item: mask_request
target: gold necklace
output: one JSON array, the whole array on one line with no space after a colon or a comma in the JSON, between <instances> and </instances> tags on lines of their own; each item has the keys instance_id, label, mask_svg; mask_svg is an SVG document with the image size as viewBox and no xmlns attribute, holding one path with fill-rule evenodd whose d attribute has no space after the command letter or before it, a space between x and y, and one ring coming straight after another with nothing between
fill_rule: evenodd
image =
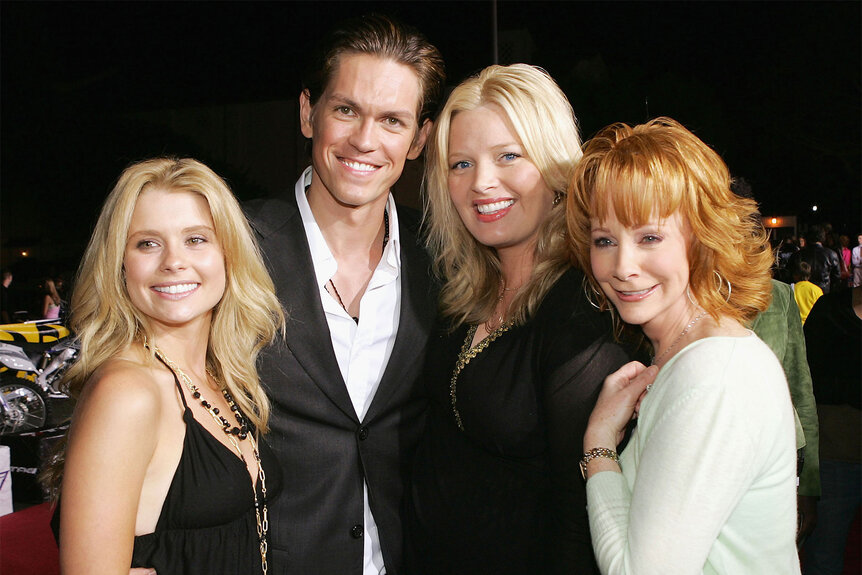
<instances>
[{"instance_id":1,"label":"gold necklace","mask_svg":"<svg viewBox=\"0 0 862 575\"><path fill-rule=\"evenodd\" d=\"M259 501L256 485L252 484L262 570L263 575L267 575L268 567L267 555L268 549L267 535L268 531L268 519L266 477L261 461L257 443L253 434L249 434L245 419L239 408L235 403L226 387L222 392L241 427L228 430L229 424L225 417L221 416L218 408L214 407L202 397L198 388L191 380L189 376L159 348L154 343L152 347L153 352L187 387L194 398L199 400L204 408L223 429L242 462L248 470L248 463L238 442L248 437L258 471L258 476L262 496ZM142 345L147 349L151 349L146 337ZM214 375L207 368L207 374L218 383Z\"/></svg>"},{"instance_id":2,"label":"gold necklace","mask_svg":"<svg viewBox=\"0 0 862 575\"><path fill-rule=\"evenodd\" d=\"M458 376L466 365L493 342L514 325L514 321L510 320L500 326L474 347L471 348L471 344L476 332L478 325L473 325L469 328L460 352L450 380L450 401L454 416L459 430L464 431L464 427L460 413L457 407L457 384Z\"/></svg>"},{"instance_id":3,"label":"gold necklace","mask_svg":"<svg viewBox=\"0 0 862 575\"><path fill-rule=\"evenodd\" d=\"M484 324L487 333L491 333L500 327L505 323L505 316L509 306L506 306L500 314L495 323L491 323L491 317ZM500 284L500 291L495 304L495 309L503 300L506 292L517 292L521 287L513 288L507 288L503 279L501 277Z\"/></svg>"}]
</instances>

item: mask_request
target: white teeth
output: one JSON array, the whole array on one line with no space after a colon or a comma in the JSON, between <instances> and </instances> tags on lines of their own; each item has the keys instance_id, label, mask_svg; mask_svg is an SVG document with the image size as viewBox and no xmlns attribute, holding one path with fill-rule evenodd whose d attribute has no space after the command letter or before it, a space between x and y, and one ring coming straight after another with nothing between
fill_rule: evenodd
<instances>
[{"instance_id":1,"label":"white teeth","mask_svg":"<svg viewBox=\"0 0 862 575\"><path fill-rule=\"evenodd\" d=\"M194 283L189 283L185 284L176 284L168 286L156 286L152 288L159 293L174 294L185 293L191 291L196 288L200 284Z\"/></svg>"},{"instance_id":2,"label":"white teeth","mask_svg":"<svg viewBox=\"0 0 862 575\"><path fill-rule=\"evenodd\" d=\"M478 204L476 207L480 214L490 214L499 211L508 207L514 204L514 200L506 200L492 203L488 204Z\"/></svg>"},{"instance_id":3,"label":"white teeth","mask_svg":"<svg viewBox=\"0 0 862 575\"><path fill-rule=\"evenodd\" d=\"M641 295L645 294L650 290L648 289L650 288L638 291L620 291L620 294L621 293L628 296Z\"/></svg>"},{"instance_id":4,"label":"white teeth","mask_svg":"<svg viewBox=\"0 0 862 575\"><path fill-rule=\"evenodd\" d=\"M357 162L356 161L342 160L342 163L354 170L361 171L369 172L373 171L377 169L377 167L373 165Z\"/></svg>"}]
</instances>

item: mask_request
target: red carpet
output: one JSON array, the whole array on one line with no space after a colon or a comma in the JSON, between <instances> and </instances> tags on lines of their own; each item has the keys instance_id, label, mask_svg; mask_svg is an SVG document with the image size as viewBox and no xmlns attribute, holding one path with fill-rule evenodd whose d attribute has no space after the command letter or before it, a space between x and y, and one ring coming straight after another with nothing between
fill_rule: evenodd
<instances>
[{"instance_id":1,"label":"red carpet","mask_svg":"<svg viewBox=\"0 0 862 575\"><path fill-rule=\"evenodd\" d=\"M11 575L59 575L58 549L49 525L52 510L47 502L4 516L0 518L0 573Z\"/></svg>"},{"instance_id":2,"label":"red carpet","mask_svg":"<svg viewBox=\"0 0 862 575\"><path fill-rule=\"evenodd\" d=\"M58 550L49 526L51 511L49 504L45 503L15 513L0 517L0 574L9 575L59 575ZM860 533L860 515L858 512L849 536L843 575L856 575L862 572L862 559L860 559L860 541L862 537Z\"/></svg>"}]
</instances>

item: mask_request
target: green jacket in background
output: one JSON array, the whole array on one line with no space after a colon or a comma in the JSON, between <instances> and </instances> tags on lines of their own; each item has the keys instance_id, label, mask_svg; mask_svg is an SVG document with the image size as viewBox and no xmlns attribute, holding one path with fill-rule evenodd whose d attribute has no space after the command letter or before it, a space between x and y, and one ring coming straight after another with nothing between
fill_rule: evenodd
<instances>
[{"instance_id":1,"label":"green jacket in background","mask_svg":"<svg viewBox=\"0 0 862 575\"><path fill-rule=\"evenodd\" d=\"M772 301L769 308L755 318L751 328L775 353L783 367L796 413L797 448L804 448L804 462L800 478L798 495L819 497L821 493L819 469L819 427L810 371L807 363L805 343L801 317L790 286L772 279Z\"/></svg>"}]
</instances>

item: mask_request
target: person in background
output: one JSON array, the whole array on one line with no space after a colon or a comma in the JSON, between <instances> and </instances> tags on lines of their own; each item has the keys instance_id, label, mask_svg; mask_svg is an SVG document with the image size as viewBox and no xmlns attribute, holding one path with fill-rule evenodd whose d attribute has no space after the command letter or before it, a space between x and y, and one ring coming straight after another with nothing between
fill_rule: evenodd
<instances>
[{"instance_id":1,"label":"person in background","mask_svg":"<svg viewBox=\"0 0 862 575\"><path fill-rule=\"evenodd\" d=\"M823 295L822 289L809 281L811 274L811 267L807 262L800 260L793 271L793 275L794 283L792 285L795 300L799 309L800 315L803 325L811 309L819 297Z\"/></svg>"},{"instance_id":2,"label":"person in background","mask_svg":"<svg viewBox=\"0 0 862 575\"><path fill-rule=\"evenodd\" d=\"M851 283L851 287L857 287L862 286L862 233L857 238L857 246L854 247L851 252L851 264L852 270Z\"/></svg>"},{"instance_id":3,"label":"person in background","mask_svg":"<svg viewBox=\"0 0 862 575\"><path fill-rule=\"evenodd\" d=\"M772 296L769 308L755 317L750 327L773 351L781 364L787 380L794 409L798 457L798 468L799 478L797 494L799 524L796 542L801 543L812 531L817 522L816 501L820 494L819 453L819 435L817 414L810 374L806 358L805 342L800 311L790 284L790 270L785 268L787 283L773 279L771 283ZM755 200L750 186L739 186L735 178L731 183L731 190L739 196Z\"/></svg>"},{"instance_id":4,"label":"person in background","mask_svg":"<svg viewBox=\"0 0 862 575\"><path fill-rule=\"evenodd\" d=\"M581 154L575 116L563 92L542 69L523 64L489 67L455 87L439 117L429 144L426 172L427 243L442 283L438 326L433 333L423 374L430 403L427 426L416 454L408 500L408 534L413 573L444 574L592 573L595 568L589 540L583 487L573 454L580 448L583 431L603 378L629 358L613 340L610 314L592 308L583 293L584 274L572 266L566 246L564 195L569 176Z\"/></svg>"},{"instance_id":5,"label":"person in background","mask_svg":"<svg viewBox=\"0 0 862 575\"><path fill-rule=\"evenodd\" d=\"M660 118L633 128L619 123L604 129L585 146L584 155L573 176L567 215L575 256L587 270L601 307L612 306L626 326L643 334L655 350L651 368L633 361L606 379L584 436L584 469L593 544L602 573L748 573L799 574L795 540L796 449L793 411L784 373L772 350L745 326L769 305L772 253L754 202L730 192L730 176L722 158L672 118ZM637 426L621 456L615 451L631 416L637 416Z\"/></svg>"},{"instance_id":6,"label":"person in background","mask_svg":"<svg viewBox=\"0 0 862 575\"><path fill-rule=\"evenodd\" d=\"M803 573L807 575L840 575L844 570L844 560L850 527L860 508L862 477L862 409L860 403L862 397L862 286L823 295L817 300L809 315L804 328L810 367L820 420L820 441L822 494L818 504L818 523L805 543Z\"/></svg>"},{"instance_id":7,"label":"person in background","mask_svg":"<svg viewBox=\"0 0 862 575\"><path fill-rule=\"evenodd\" d=\"M11 271L5 268L2 272L2 288L0 288L0 323L4 324L8 324L12 322L10 308L9 286L11 285L13 279L13 275Z\"/></svg>"},{"instance_id":8,"label":"person in background","mask_svg":"<svg viewBox=\"0 0 862 575\"><path fill-rule=\"evenodd\" d=\"M750 327L773 351L781 364L787 380L795 413L796 436L799 453L797 501L799 520L797 539L800 543L811 533L817 522L817 499L821 494L819 466L819 434L817 413L810 373L806 357L805 341L799 308L794 297L793 290L788 284L772 279L772 297L769 308L755 317Z\"/></svg>"},{"instance_id":9,"label":"person in background","mask_svg":"<svg viewBox=\"0 0 862 575\"><path fill-rule=\"evenodd\" d=\"M791 270L796 268L799 261L806 261L811 268L811 274L810 281L821 288L825 294L833 288L838 288L840 284L840 265L837 253L823 245L826 237L826 232L821 226L812 225L805 234L805 246L791 256L788 262Z\"/></svg>"},{"instance_id":10,"label":"person in background","mask_svg":"<svg viewBox=\"0 0 862 575\"><path fill-rule=\"evenodd\" d=\"M260 349L276 336L285 319L242 210L224 182L206 166L192 159L156 158L127 167L104 204L80 268L72 300L71 326L80 341L80 356L65 375L64 386L77 401L66 445L44 477L52 491L61 497L59 535L61 572L68 575L91 573L125 575L132 568L155 568L160 575L219 573L270 573L268 507L281 488L280 468L264 440L270 407L256 372L255 361Z\"/></svg>"},{"instance_id":11,"label":"person in background","mask_svg":"<svg viewBox=\"0 0 862 575\"><path fill-rule=\"evenodd\" d=\"M852 273L852 253L849 247L849 236L842 234L838 236L836 252L837 250L841 266L841 287L852 287L851 283Z\"/></svg>"},{"instance_id":12,"label":"person in background","mask_svg":"<svg viewBox=\"0 0 862 575\"><path fill-rule=\"evenodd\" d=\"M787 235L782 240L777 250L777 263L774 278L786 283L791 283L792 279L788 265L790 257L799 249L796 245L793 236ZM739 192L734 188L735 194ZM751 196L743 196L746 197L753 197Z\"/></svg>"},{"instance_id":13,"label":"person in background","mask_svg":"<svg viewBox=\"0 0 862 575\"><path fill-rule=\"evenodd\" d=\"M42 319L58 319L60 313L61 299L56 287L53 279L47 278L44 282L44 289L45 293L42 304Z\"/></svg>"}]
</instances>

